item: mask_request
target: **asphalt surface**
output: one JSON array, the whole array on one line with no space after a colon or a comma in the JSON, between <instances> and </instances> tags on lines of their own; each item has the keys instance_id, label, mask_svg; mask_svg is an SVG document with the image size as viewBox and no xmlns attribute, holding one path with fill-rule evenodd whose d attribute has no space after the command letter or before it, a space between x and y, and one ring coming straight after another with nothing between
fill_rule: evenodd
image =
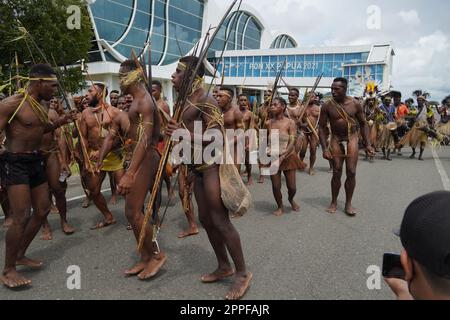
<instances>
[{"instance_id":1,"label":"asphalt surface","mask_svg":"<svg viewBox=\"0 0 450 320\"><path fill-rule=\"evenodd\" d=\"M301 205L301 213L292 213L287 207L285 216L275 217L271 213L276 209L269 179L262 185L256 184L250 188L254 201L252 209L242 218L233 221L240 234L248 267L255 277L245 298L262 300L283 299L369 300L394 299L393 295L382 281L380 290L369 290L367 286L367 267L374 265L381 267L383 252L399 252L402 247L399 240L391 231L400 224L404 210L409 203L417 197L429 192L443 189L443 181L430 149L426 151L424 162L407 159L410 150L405 149L405 157L395 157L393 162L378 160L374 163L360 161L358 169L358 184L353 203L360 213L354 218L349 218L343 212L344 192L340 196L339 210L334 216L324 212L330 201L330 178L326 162L319 159L316 176L311 177L302 172L297 175L298 192L296 199ZM200 275L216 269L216 260L204 230L197 236L181 240L176 235L187 225L178 199L170 209L160 235L160 245L167 252L168 260L161 273L154 280L143 282L134 277L125 279L122 272L137 261L135 240L130 231L125 230L127 223L123 213L124 201L110 208L118 221L113 227L94 232L88 229L101 217L93 205L87 209L81 209L82 199L71 201L69 205L69 221L77 230L74 235L66 236L60 231L58 215L49 216L54 230L53 241L44 242L37 237L33 242L27 254L30 258L39 258L45 261L44 269L37 271L22 269L23 274L34 282L30 288L12 291L0 286L0 300L15 299L143 299L147 300L166 299L223 299L232 280L209 285L199 282ZM81 290L69 290L66 283L69 276L67 269L72 265L79 266L81 271ZM450 176L450 148L442 148L437 150L444 171ZM83 195L77 177L72 177L67 198ZM0 228L0 256L3 263L5 230ZM283 191L287 202L287 193L284 187ZM105 192L108 200L110 192Z\"/></svg>"}]
</instances>

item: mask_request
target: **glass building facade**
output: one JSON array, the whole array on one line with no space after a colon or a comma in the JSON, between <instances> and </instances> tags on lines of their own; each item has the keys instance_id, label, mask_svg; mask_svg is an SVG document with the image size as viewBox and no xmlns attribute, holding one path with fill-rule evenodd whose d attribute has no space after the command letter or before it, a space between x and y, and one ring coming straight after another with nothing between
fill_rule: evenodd
<instances>
[{"instance_id":1,"label":"glass building facade","mask_svg":"<svg viewBox=\"0 0 450 320\"><path fill-rule=\"evenodd\" d=\"M201 36L203 22L204 4L203 0L99 0L89 5L99 38L107 42L117 53L126 58L131 57L132 50L138 55L142 54L147 43L151 42L153 65L166 65L175 62L179 57L188 53ZM101 61L100 46L94 43L89 56L90 62ZM117 62L117 58L109 52L105 52L105 60Z\"/></svg>"},{"instance_id":2,"label":"glass building facade","mask_svg":"<svg viewBox=\"0 0 450 320\"><path fill-rule=\"evenodd\" d=\"M261 47L262 27L253 15L245 11L236 11L231 13L225 22L211 46L212 51L235 50L239 50L260 49Z\"/></svg>"},{"instance_id":3,"label":"glass building facade","mask_svg":"<svg viewBox=\"0 0 450 320\"><path fill-rule=\"evenodd\" d=\"M277 72L286 60L285 69L282 75L283 77L292 78L317 77L323 73L323 77L340 77L363 76L372 80L382 82L383 72L383 64L374 64L366 67L369 52L362 52L360 53L334 54L316 54L294 55L251 56L225 57L219 62L218 69L220 72L224 72L224 77L276 77Z\"/></svg>"},{"instance_id":4,"label":"glass building facade","mask_svg":"<svg viewBox=\"0 0 450 320\"><path fill-rule=\"evenodd\" d=\"M297 47L296 41L291 37L289 35L283 34L278 36L277 36L270 46L271 49L276 49L283 48L281 49L288 48L293 48Z\"/></svg>"}]
</instances>

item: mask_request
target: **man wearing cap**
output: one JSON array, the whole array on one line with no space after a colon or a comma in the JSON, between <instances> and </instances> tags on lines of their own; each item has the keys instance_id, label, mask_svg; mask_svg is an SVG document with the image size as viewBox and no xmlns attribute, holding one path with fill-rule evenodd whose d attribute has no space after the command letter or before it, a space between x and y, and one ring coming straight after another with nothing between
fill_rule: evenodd
<instances>
[{"instance_id":1,"label":"man wearing cap","mask_svg":"<svg viewBox=\"0 0 450 320\"><path fill-rule=\"evenodd\" d=\"M405 280L395 279L384 279L399 300L450 300L450 192L441 191L425 195L413 201L406 210L399 232L397 233L400 237L404 249L401 254L401 263L405 273Z\"/></svg>"}]
</instances>

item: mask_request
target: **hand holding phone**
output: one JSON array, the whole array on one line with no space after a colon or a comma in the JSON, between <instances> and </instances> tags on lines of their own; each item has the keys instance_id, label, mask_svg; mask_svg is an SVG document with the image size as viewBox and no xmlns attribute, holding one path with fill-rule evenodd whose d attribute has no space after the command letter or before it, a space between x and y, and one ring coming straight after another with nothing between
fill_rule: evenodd
<instances>
[{"instance_id":1,"label":"hand holding phone","mask_svg":"<svg viewBox=\"0 0 450 320\"><path fill-rule=\"evenodd\" d=\"M398 279L405 280L405 272L401 264L401 262L400 255L396 254L386 253L383 257L383 269L382 271L383 277L388 278L394 278Z\"/></svg>"}]
</instances>

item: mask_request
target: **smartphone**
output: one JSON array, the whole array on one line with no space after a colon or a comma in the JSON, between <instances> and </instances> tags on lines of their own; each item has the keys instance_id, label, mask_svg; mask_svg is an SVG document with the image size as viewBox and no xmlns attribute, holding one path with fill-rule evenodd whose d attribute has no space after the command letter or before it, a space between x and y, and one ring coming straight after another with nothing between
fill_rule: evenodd
<instances>
[{"instance_id":1,"label":"smartphone","mask_svg":"<svg viewBox=\"0 0 450 320\"><path fill-rule=\"evenodd\" d=\"M400 255L397 254L387 253L383 255L383 269L382 271L383 277L388 278L393 278L405 280L405 273L401 264Z\"/></svg>"}]
</instances>

